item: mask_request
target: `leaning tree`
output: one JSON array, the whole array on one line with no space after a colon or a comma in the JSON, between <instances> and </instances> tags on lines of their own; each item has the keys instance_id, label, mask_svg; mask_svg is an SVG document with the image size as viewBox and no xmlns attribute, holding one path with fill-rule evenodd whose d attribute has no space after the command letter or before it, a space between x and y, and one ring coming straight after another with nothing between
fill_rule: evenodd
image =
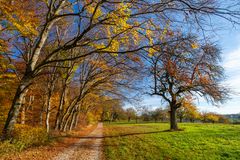
<instances>
[{"instance_id":1,"label":"leaning tree","mask_svg":"<svg viewBox=\"0 0 240 160\"><path fill-rule=\"evenodd\" d=\"M205 97L209 101L215 104L219 102L223 102L227 95L227 89L220 84L221 80L223 80L223 68L219 65L220 59L220 52L219 48L215 45L210 43L201 45L196 43L196 38L189 36L182 36L180 37L170 38L174 40L166 45L162 45L156 48L154 48L155 52L149 60L150 64L150 72L153 78L153 82L151 88L151 95L156 95L160 96L167 102L170 107L170 130L178 130L176 115L176 110L182 106L182 99L187 96Z\"/></svg>"}]
</instances>

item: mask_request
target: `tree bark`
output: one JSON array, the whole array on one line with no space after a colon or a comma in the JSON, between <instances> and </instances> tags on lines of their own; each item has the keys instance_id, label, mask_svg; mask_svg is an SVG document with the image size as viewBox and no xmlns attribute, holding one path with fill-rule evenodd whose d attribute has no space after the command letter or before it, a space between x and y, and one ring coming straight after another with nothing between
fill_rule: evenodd
<instances>
[{"instance_id":1,"label":"tree bark","mask_svg":"<svg viewBox=\"0 0 240 160\"><path fill-rule=\"evenodd\" d=\"M25 104L26 102L25 97L24 95L22 102L22 106L21 109L22 107L21 112L21 124L25 124L26 114L25 116L26 112L26 108Z\"/></svg>"},{"instance_id":2,"label":"tree bark","mask_svg":"<svg viewBox=\"0 0 240 160\"><path fill-rule=\"evenodd\" d=\"M49 93L47 101L46 114L46 118L45 122L47 131L48 134L50 129L49 121L50 117L51 103L51 93Z\"/></svg>"},{"instance_id":3,"label":"tree bark","mask_svg":"<svg viewBox=\"0 0 240 160\"><path fill-rule=\"evenodd\" d=\"M75 111L72 116L71 119L69 130L72 131L73 128L76 120L77 112Z\"/></svg>"},{"instance_id":4,"label":"tree bark","mask_svg":"<svg viewBox=\"0 0 240 160\"><path fill-rule=\"evenodd\" d=\"M60 126L63 115L63 109L65 102L66 88L66 86L67 88L66 83L63 88L62 93L60 99L60 101L58 111L56 117L55 126L55 130L60 130Z\"/></svg>"},{"instance_id":5,"label":"tree bark","mask_svg":"<svg viewBox=\"0 0 240 160\"><path fill-rule=\"evenodd\" d=\"M11 138L11 132L13 131L14 127L15 124L21 108L23 100L27 91L27 89L31 81L31 79L26 76L20 81L22 81L16 91L15 96L13 100L12 105L8 114L7 121L6 119L5 125L2 132L2 140L5 140Z\"/></svg>"},{"instance_id":6,"label":"tree bark","mask_svg":"<svg viewBox=\"0 0 240 160\"><path fill-rule=\"evenodd\" d=\"M26 108L27 107L23 106L21 112L21 124L25 124L25 121L26 117L25 119L26 115L25 117L26 112L25 114L26 110Z\"/></svg>"},{"instance_id":7,"label":"tree bark","mask_svg":"<svg viewBox=\"0 0 240 160\"><path fill-rule=\"evenodd\" d=\"M170 130L178 130L177 122L176 115L176 109L175 105L171 105L170 108L171 108L170 115Z\"/></svg>"},{"instance_id":8,"label":"tree bark","mask_svg":"<svg viewBox=\"0 0 240 160\"><path fill-rule=\"evenodd\" d=\"M76 129L78 124L79 118L79 111L78 113L77 111L76 115L75 119L76 117L75 121L74 126L73 125L74 129Z\"/></svg>"}]
</instances>

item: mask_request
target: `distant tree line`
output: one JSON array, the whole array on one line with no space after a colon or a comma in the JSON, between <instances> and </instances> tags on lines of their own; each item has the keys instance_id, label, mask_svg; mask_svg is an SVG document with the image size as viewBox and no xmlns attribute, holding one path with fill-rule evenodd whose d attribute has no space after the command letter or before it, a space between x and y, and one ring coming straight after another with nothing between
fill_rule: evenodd
<instances>
[{"instance_id":1,"label":"distant tree line","mask_svg":"<svg viewBox=\"0 0 240 160\"><path fill-rule=\"evenodd\" d=\"M170 120L169 110L168 106L167 108L160 107L153 110L143 107L139 112L139 108L138 111L134 108L126 108L126 109L120 106L116 107L116 106L112 108L105 108L105 109L102 116L102 121L113 122L120 122L122 121L134 123L143 122L169 122ZM177 118L178 122L182 123L183 122L188 122L195 123L193 122L202 123L230 123L229 119L223 115L218 114L213 112L200 112L197 108L192 102L184 101L183 105L177 112Z\"/></svg>"}]
</instances>

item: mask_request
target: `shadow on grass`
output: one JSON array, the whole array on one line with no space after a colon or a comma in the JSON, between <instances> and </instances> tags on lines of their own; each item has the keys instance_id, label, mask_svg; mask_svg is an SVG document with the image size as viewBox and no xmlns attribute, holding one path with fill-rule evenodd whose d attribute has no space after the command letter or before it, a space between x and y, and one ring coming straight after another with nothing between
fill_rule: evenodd
<instances>
[{"instance_id":1,"label":"shadow on grass","mask_svg":"<svg viewBox=\"0 0 240 160\"><path fill-rule=\"evenodd\" d=\"M109 138L122 137L133 136L140 135L144 135L153 134L167 132L175 132L184 131L182 130L173 131L171 130L164 130L162 131L145 132L142 132L128 133L116 135L112 135L100 136L74 136L70 135L62 136L60 137L69 137L74 138L89 139L100 139Z\"/></svg>"}]
</instances>

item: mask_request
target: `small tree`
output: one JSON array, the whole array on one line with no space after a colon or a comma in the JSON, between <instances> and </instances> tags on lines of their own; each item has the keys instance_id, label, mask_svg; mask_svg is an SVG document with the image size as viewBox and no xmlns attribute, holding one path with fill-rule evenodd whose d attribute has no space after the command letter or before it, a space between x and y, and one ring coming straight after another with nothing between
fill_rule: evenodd
<instances>
[{"instance_id":1,"label":"small tree","mask_svg":"<svg viewBox=\"0 0 240 160\"><path fill-rule=\"evenodd\" d=\"M154 48L155 52L151 57L150 60L151 63L150 72L153 78L153 83L151 89L151 95L159 95L169 104L170 108L170 118L171 130L178 130L176 115L177 109L181 107L183 102L182 98L190 94L192 95L196 94L202 97L204 97L209 101L215 104L219 102L223 102L226 97L227 93L227 89L225 87L221 86L219 82L223 79L223 68L219 65L220 55L220 50L216 45L212 44L208 44L200 45L196 43L197 39L192 36L182 36L180 37L171 38L172 42L167 45L163 45Z\"/></svg>"},{"instance_id":2,"label":"small tree","mask_svg":"<svg viewBox=\"0 0 240 160\"><path fill-rule=\"evenodd\" d=\"M186 100L185 98L182 102L182 106L177 110L177 117L178 117L180 122L184 121L183 120L183 119L187 119L191 122L195 122L193 121L199 118L199 113L196 107L191 100Z\"/></svg>"},{"instance_id":3,"label":"small tree","mask_svg":"<svg viewBox=\"0 0 240 160\"><path fill-rule=\"evenodd\" d=\"M127 116L128 120L128 122L132 121L130 120L136 117L136 112L134 108L127 108L126 111Z\"/></svg>"}]
</instances>

